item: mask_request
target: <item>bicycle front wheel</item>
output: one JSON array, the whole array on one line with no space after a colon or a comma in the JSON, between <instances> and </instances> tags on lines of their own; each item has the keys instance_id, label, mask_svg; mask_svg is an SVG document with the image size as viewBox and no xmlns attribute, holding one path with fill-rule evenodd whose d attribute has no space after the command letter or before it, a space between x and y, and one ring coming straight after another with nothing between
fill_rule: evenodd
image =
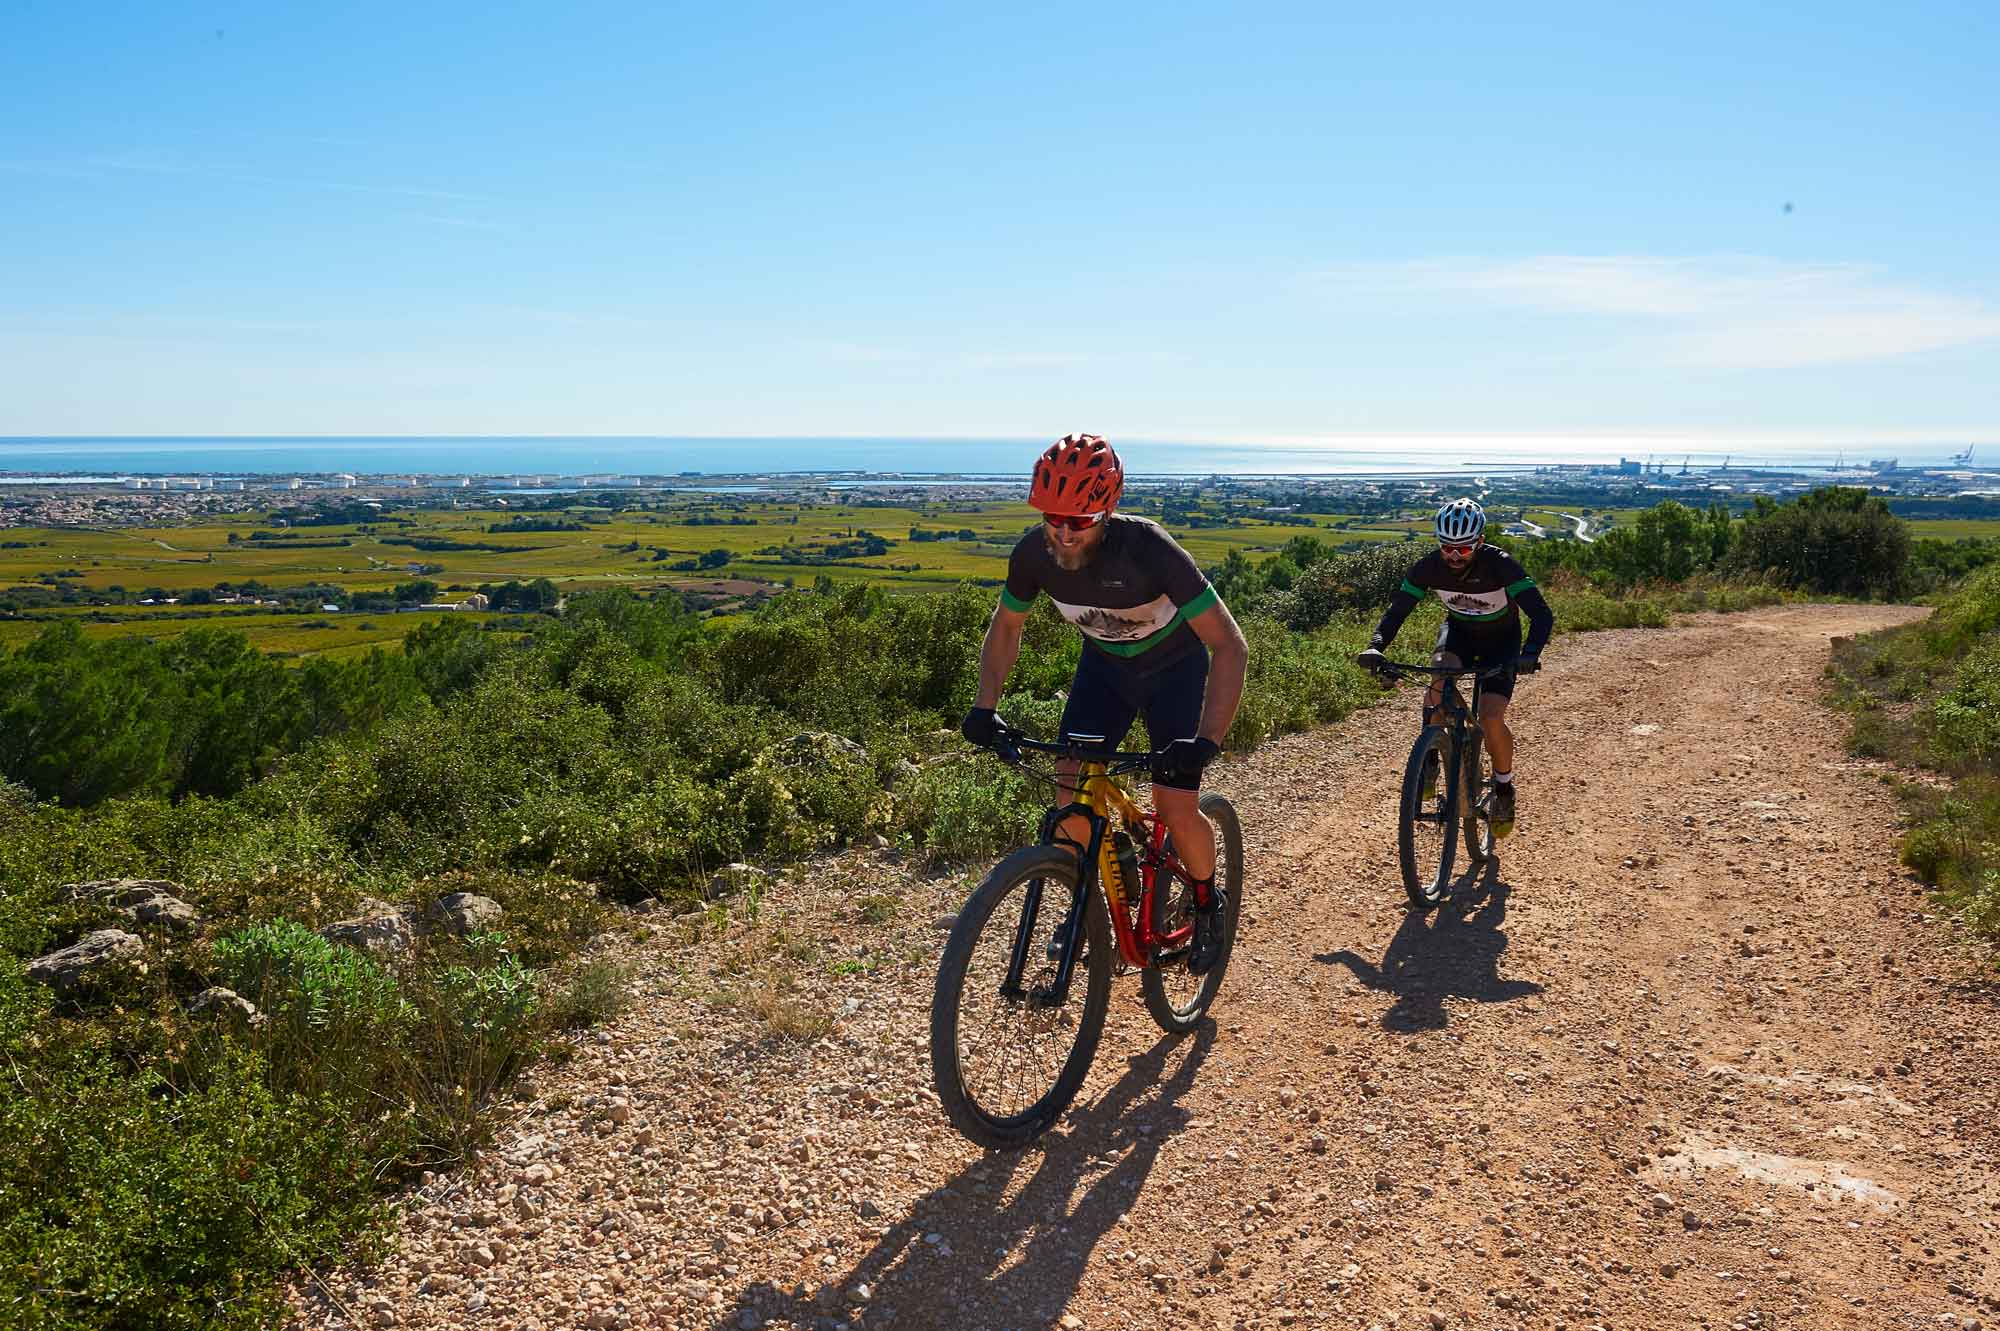
<instances>
[{"instance_id":1,"label":"bicycle front wheel","mask_svg":"<svg viewBox=\"0 0 2000 1331\"><path fill-rule=\"evenodd\" d=\"M1461 772L1460 819L1465 848L1471 862L1475 867L1484 865L1492 856L1495 841L1490 810L1492 762L1479 730L1469 732Z\"/></svg>"},{"instance_id":2,"label":"bicycle front wheel","mask_svg":"<svg viewBox=\"0 0 2000 1331\"><path fill-rule=\"evenodd\" d=\"M1162 965L1149 966L1141 974L1141 990L1149 1012L1160 1027L1170 1034L1187 1034L1198 1026L1219 988L1232 951L1240 917L1244 876L1241 824L1231 802L1217 793L1202 794L1198 806L1216 829L1215 885L1224 895L1221 918L1222 944L1216 963L1200 977L1188 972L1185 956ZM1194 889L1186 879L1162 869L1153 896L1154 930L1162 934L1193 925Z\"/></svg>"},{"instance_id":3,"label":"bicycle front wheel","mask_svg":"<svg viewBox=\"0 0 2000 1331\"><path fill-rule=\"evenodd\" d=\"M1446 889L1453 864L1456 840L1456 774L1448 733L1440 726L1425 726L1413 747L1405 773L1399 816L1398 848L1402 877L1411 906L1424 910L1439 903ZM1424 768L1433 755L1437 766L1427 782Z\"/></svg>"},{"instance_id":4,"label":"bicycle front wheel","mask_svg":"<svg viewBox=\"0 0 2000 1331\"><path fill-rule=\"evenodd\" d=\"M951 1121L968 1139L991 1150L1021 1147L1051 1127L1079 1090L1102 1033L1109 1001L1113 947L1102 901L1094 890L1086 894L1084 925L1069 989L1058 1003L1054 991L1062 928L1076 895L1077 865L1072 853L1049 845L1016 851L994 868L965 904L949 936L940 965L932 1009L930 1047L935 1089ZM1028 931L1026 961L1015 993L1003 993L1017 939L1025 923ZM1027 918L1034 883L1040 885L1032 920Z\"/></svg>"}]
</instances>

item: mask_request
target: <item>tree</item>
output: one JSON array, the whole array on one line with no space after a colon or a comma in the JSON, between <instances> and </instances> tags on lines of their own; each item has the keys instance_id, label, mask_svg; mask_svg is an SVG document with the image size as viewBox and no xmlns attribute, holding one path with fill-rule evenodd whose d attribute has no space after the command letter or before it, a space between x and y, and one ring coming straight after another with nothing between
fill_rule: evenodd
<instances>
[{"instance_id":1,"label":"tree","mask_svg":"<svg viewBox=\"0 0 2000 1331\"><path fill-rule=\"evenodd\" d=\"M1781 505L1759 495L1730 554L1730 565L1738 570L1814 592L1861 597L1890 597L1901 591L1907 579L1911 550L1909 530L1880 497L1857 488L1824 487Z\"/></svg>"},{"instance_id":2,"label":"tree","mask_svg":"<svg viewBox=\"0 0 2000 1331\"><path fill-rule=\"evenodd\" d=\"M433 580L425 579L417 579L396 584L392 592L397 604L408 605L434 602L439 590L439 584Z\"/></svg>"}]
</instances>

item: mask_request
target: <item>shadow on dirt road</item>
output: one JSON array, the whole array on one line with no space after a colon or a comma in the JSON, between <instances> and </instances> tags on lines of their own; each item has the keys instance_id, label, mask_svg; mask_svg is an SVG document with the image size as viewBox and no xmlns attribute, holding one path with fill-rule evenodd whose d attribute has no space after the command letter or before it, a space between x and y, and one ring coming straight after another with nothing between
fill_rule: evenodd
<instances>
[{"instance_id":1,"label":"shadow on dirt road","mask_svg":"<svg viewBox=\"0 0 2000 1331\"><path fill-rule=\"evenodd\" d=\"M1501 928L1512 887L1499 876L1497 860L1489 860L1480 875L1461 877L1439 907L1430 911L1408 910L1378 965L1349 950L1314 955L1323 964L1343 965L1368 988L1395 994L1398 1000L1382 1017L1383 1028L1402 1032L1442 1029L1448 1022L1443 1000L1452 996L1484 1003L1506 1002L1542 993L1542 986L1530 981L1500 979L1499 962L1509 942Z\"/></svg>"},{"instance_id":2,"label":"shadow on dirt road","mask_svg":"<svg viewBox=\"0 0 2000 1331\"><path fill-rule=\"evenodd\" d=\"M827 1274L822 1289L758 1283L746 1287L713 1325L720 1331L775 1322L802 1327L833 1327L865 1307L866 1325L1030 1326L1052 1324L1066 1309L1099 1243L1126 1213L1166 1140L1187 1126L1192 1113L1180 1104L1214 1043L1216 1026L1209 1020L1189 1040L1162 1039L1147 1052L1129 1057L1127 1072L1094 1101L1068 1115L1060 1131L1017 1153L989 1153L913 1203L908 1214L840 1275ZM1032 1171L1011 1200L1001 1201L1023 1171ZM1109 1165L1093 1175L1093 1159L1108 1159Z\"/></svg>"}]
</instances>

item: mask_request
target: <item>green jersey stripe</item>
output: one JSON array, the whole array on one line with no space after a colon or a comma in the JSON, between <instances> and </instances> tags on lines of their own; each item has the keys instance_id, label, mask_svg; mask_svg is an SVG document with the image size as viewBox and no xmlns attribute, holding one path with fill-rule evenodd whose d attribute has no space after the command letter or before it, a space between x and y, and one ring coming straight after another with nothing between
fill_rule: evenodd
<instances>
[{"instance_id":1,"label":"green jersey stripe","mask_svg":"<svg viewBox=\"0 0 2000 1331\"><path fill-rule=\"evenodd\" d=\"M1089 640L1097 647L1113 655L1129 658L1138 656L1163 642L1186 620L1203 612L1220 600L1212 584L1186 605L1181 607L1168 623L1147 638L1134 642L1108 642L1094 637Z\"/></svg>"},{"instance_id":2,"label":"green jersey stripe","mask_svg":"<svg viewBox=\"0 0 2000 1331\"><path fill-rule=\"evenodd\" d=\"M1030 609L1031 601L1019 599L1010 590L1003 586L1000 593L1000 601L1005 608L1018 613L1025 612Z\"/></svg>"}]
</instances>

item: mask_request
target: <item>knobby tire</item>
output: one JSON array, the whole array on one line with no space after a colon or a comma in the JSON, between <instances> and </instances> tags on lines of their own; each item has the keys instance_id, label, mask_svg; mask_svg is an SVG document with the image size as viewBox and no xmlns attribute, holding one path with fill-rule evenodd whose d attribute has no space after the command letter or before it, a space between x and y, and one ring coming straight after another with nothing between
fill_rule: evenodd
<instances>
[{"instance_id":1,"label":"knobby tire","mask_svg":"<svg viewBox=\"0 0 2000 1331\"><path fill-rule=\"evenodd\" d=\"M1441 901L1449 882L1457 839L1456 808L1460 779L1453 761L1448 733L1443 726L1427 725L1422 729L1412 749L1406 769L1399 812L1398 847L1401 872L1408 899L1413 907L1426 910ZM1439 754L1440 768L1436 791L1427 801L1421 792L1425 757L1434 750Z\"/></svg>"},{"instance_id":2,"label":"knobby tire","mask_svg":"<svg viewBox=\"0 0 2000 1331\"><path fill-rule=\"evenodd\" d=\"M1084 927L1066 1002L1058 1009L1037 1008L1027 1001L1006 999L997 991L1012 949L1029 881L1043 879L1042 894L1022 983L1030 990L1054 973L1044 945L1069 912L1078 872L1074 854L1055 846L1019 849L996 866L963 906L944 948L932 1007L930 1047L935 1088L950 1120L970 1141L989 1149L1018 1149L1051 1127L1079 1092L1106 1023L1114 950L1102 896L1095 888L1086 895ZM993 1080L1019 1065L1021 1092L1009 1095ZM968 1051L992 1056L999 1068L967 1067ZM1071 1041L1065 1055L1059 1049L1066 1032Z\"/></svg>"},{"instance_id":3,"label":"knobby tire","mask_svg":"<svg viewBox=\"0 0 2000 1331\"><path fill-rule=\"evenodd\" d=\"M1175 1036L1195 1031L1219 989L1232 952L1240 917L1244 875L1241 825L1233 805L1221 794L1209 793L1200 797L1199 808L1217 828L1217 887L1225 892L1222 920L1222 949L1213 967L1199 978L1188 973L1184 959L1161 967L1149 967L1141 972L1141 989L1147 1009L1162 1030ZM1155 930L1164 932L1191 917L1193 889L1184 879L1162 872L1153 900Z\"/></svg>"}]
</instances>

